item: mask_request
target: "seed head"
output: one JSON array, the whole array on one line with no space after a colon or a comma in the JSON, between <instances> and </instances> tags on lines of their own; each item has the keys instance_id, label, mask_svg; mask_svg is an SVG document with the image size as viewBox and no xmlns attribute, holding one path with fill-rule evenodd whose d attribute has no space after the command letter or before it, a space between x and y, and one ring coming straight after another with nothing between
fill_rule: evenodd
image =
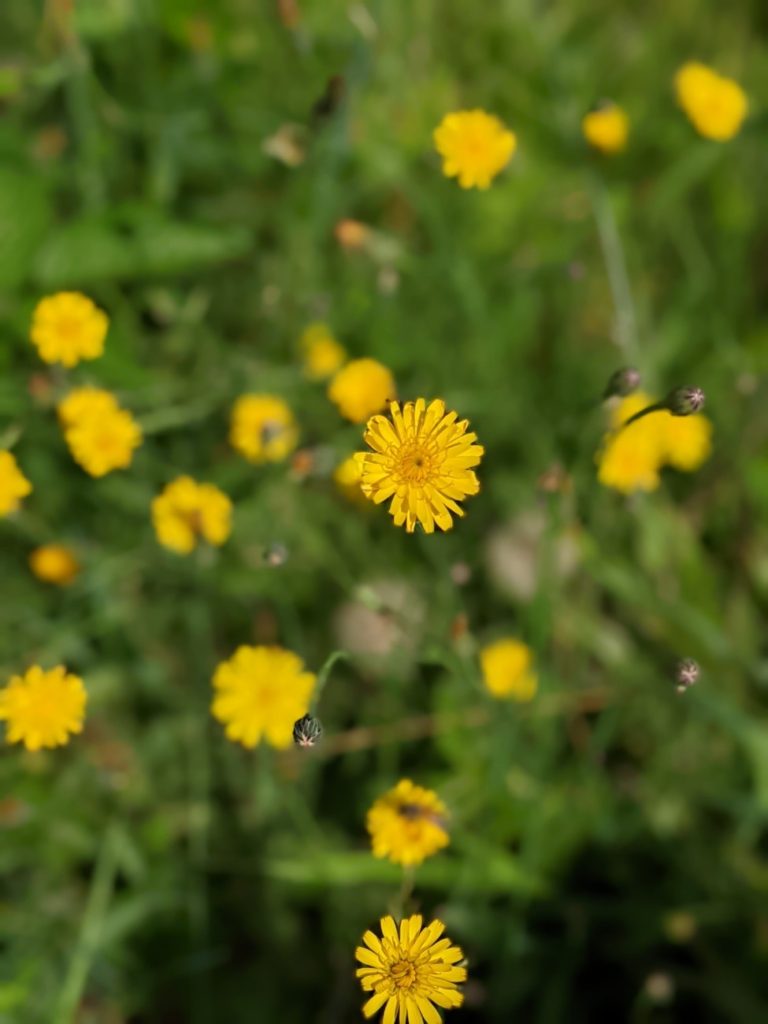
<instances>
[{"instance_id":1,"label":"seed head","mask_svg":"<svg viewBox=\"0 0 768 1024\"><path fill-rule=\"evenodd\" d=\"M664 403L667 408L674 416L687 416L701 411L705 404L705 395L702 389L697 387L681 387L671 392Z\"/></svg>"},{"instance_id":2,"label":"seed head","mask_svg":"<svg viewBox=\"0 0 768 1024\"><path fill-rule=\"evenodd\" d=\"M293 728L293 739L295 744L300 747L307 748L315 746L323 732L323 728L319 720L308 714L306 714L296 721Z\"/></svg>"},{"instance_id":3,"label":"seed head","mask_svg":"<svg viewBox=\"0 0 768 1024\"><path fill-rule=\"evenodd\" d=\"M640 386L641 380L640 372L635 367L625 367L619 369L612 374L607 384L603 397L607 399L611 397L625 397L632 393Z\"/></svg>"}]
</instances>

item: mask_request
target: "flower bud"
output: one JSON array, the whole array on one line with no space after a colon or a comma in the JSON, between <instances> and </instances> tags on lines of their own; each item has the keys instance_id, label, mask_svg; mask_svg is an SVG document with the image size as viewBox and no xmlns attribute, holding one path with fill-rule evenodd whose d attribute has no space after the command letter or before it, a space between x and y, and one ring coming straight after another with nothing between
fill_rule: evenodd
<instances>
[{"instance_id":1,"label":"flower bud","mask_svg":"<svg viewBox=\"0 0 768 1024\"><path fill-rule=\"evenodd\" d=\"M681 387L671 392L665 401L665 405L669 412L676 416L686 416L697 413L703 409L705 402L705 395L702 389L697 387Z\"/></svg>"},{"instance_id":2,"label":"flower bud","mask_svg":"<svg viewBox=\"0 0 768 1024\"><path fill-rule=\"evenodd\" d=\"M305 714L304 716L296 721L293 727L293 741L297 746L305 748L314 747L322 735L323 731L321 723L315 718L309 714Z\"/></svg>"},{"instance_id":3,"label":"flower bud","mask_svg":"<svg viewBox=\"0 0 768 1024\"><path fill-rule=\"evenodd\" d=\"M675 676L678 692L684 692L698 681L700 670L698 663L693 658L684 658L678 662L676 669Z\"/></svg>"},{"instance_id":4,"label":"flower bud","mask_svg":"<svg viewBox=\"0 0 768 1024\"><path fill-rule=\"evenodd\" d=\"M607 384L603 397L606 399L613 397L625 397L632 393L639 387L641 380L640 372L635 367L624 367L614 372L611 376Z\"/></svg>"}]
</instances>

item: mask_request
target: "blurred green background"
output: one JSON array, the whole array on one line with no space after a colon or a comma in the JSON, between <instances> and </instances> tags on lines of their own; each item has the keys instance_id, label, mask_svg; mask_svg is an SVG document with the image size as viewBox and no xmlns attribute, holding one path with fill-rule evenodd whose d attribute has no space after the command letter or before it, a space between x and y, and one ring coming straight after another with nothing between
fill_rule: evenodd
<instances>
[{"instance_id":1,"label":"blurred green background","mask_svg":"<svg viewBox=\"0 0 768 1024\"><path fill-rule=\"evenodd\" d=\"M337 1024L361 1018L352 954L361 932L398 901L399 870L371 857L364 826L366 807L403 775L437 789L453 811L452 845L418 871L411 907L442 918L470 961L465 1006L450 1022L761 1021L768 1019L768 667L764 626L768 591L768 415L764 396L768 353L768 150L762 97L768 92L768 17L764 2L698 2L389 0L2 0L0 29L0 431L36 487L20 515L0 522L0 666L4 679L33 661L66 664L84 677L90 696L87 730L65 749L34 756L9 746L0 753L0 1022L10 1024L207 1024L220 1021ZM296 341L313 320L326 320L353 356L372 355L393 368L402 397L440 396L470 419L488 453L479 471L483 490L447 536L405 535L381 509L361 509L337 494L330 472L361 440L300 368ZM64 287L86 291L112 318L105 357L69 375L113 389L144 425L146 440L129 470L92 481L71 462L55 419L63 378L40 363L27 339L30 312L40 296ZM604 427L599 398L609 374L626 362L638 366L650 391L702 385L715 428L715 454L696 475L666 474L660 491L628 500L597 486L593 458ZM328 739L315 755L230 746L208 710L214 665L246 642L282 642L317 670L335 649L351 655L335 664L319 710ZM148 514L151 497L182 472L220 484L236 502L234 535L222 551L180 559L157 546ZM430 134L447 110L482 106L519 134L516 158L488 193L466 192L442 177ZM227 446L228 409L242 390L276 391L294 407L314 469L250 467ZM742 82L752 109L741 135L724 146L699 139L675 103L671 77L686 59L700 58ZM542 686L532 705L494 703L479 684L476 647L503 634L533 645ZM614 160L591 156L580 137L581 115L604 95L625 106L632 122L629 149ZM47 539L74 544L85 566L72 588L53 591L28 572L29 550ZM344 217L361 220L375 231L364 251L345 251L333 230ZM702 663L699 686L677 695L672 670L681 655Z\"/></svg>"}]
</instances>

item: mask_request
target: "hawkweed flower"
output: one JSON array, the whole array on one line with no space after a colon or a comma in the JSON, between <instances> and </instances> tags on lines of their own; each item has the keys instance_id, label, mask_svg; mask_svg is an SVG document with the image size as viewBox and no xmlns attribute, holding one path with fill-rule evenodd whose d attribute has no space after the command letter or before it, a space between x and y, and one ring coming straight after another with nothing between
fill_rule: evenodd
<instances>
[{"instance_id":1,"label":"hawkweed flower","mask_svg":"<svg viewBox=\"0 0 768 1024\"><path fill-rule=\"evenodd\" d=\"M447 809L434 791L415 785L410 779L403 779L397 785L375 801L367 813L366 826L371 838L372 850L375 857L388 859L405 867L416 866L449 844L449 837L446 823Z\"/></svg>"},{"instance_id":2,"label":"hawkweed flower","mask_svg":"<svg viewBox=\"0 0 768 1024\"><path fill-rule=\"evenodd\" d=\"M224 725L227 738L251 750L263 740L277 748L287 748L291 743L295 722L308 712L316 677L306 670L300 656L279 647L255 646L240 646L230 659L219 664L213 678L214 697L211 707L213 716Z\"/></svg>"},{"instance_id":3,"label":"hawkweed flower","mask_svg":"<svg viewBox=\"0 0 768 1024\"><path fill-rule=\"evenodd\" d=\"M87 697L82 680L59 666L47 671L38 666L33 666L22 676L13 676L5 688L0 691L0 719L6 722L8 743L22 742L29 751L66 745L71 735L82 731Z\"/></svg>"},{"instance_id":4,"label":"hawkweed flower","mask_svg":"<svg viewBox=\"0 0 768 1024\"><path fill-rule=\"evenodd\" d=\"M422 397L415 402L390 403L390 417L375 415L368 422L363 439L373 451L356 454L361 470L361 488L366 497L378 505L392 497L389 511L397 526L405 525L408 533L413 532L418 521L426 533L433 533L436 525L444 532L453 526L453 515L462 517L464 513L458 502L479 492L479 483L473 470L480 462L485 450L476 443L476 434L468 431L468 420L457 421L457 412L447 412L443 400L426 401Z\"/></svg>"},{"instance_id":5,"label":"hawkweed flower","mask_svg":"<svg viewBox=\"0 0 768 1024\"><path fill-rule=\"evenodd\" d=\"M322 323L314 323L307 326L300 337L300 347L304 364L304 371L307 377L313 380L324 380L332 376L342 365L346 358L346 351L334 336L327 325Z\"/></svg>"},{"instance_id":6,"label":"hawkweed flower","mask_svg":"<svg viewBox=\"0 0 768 1024\"><path fill-rule=\"evenodd\" d=\"M0 517L5 517L18 509L22 499L31 493L33 489L32 485L20 469L13 454L6 450L0 450Z\"/></svg>"},{"instance_id":7,"label":"hawkweed flower","mask_svg":"<svg viewBox=\"0 0 768 1024\"><path fill-rule=\"evenodd\" d=\"M626 147L629 131L629 120L625 111L619 106L613 102L607 101L585 115L582 121L582 132L588 143L596 149L607 155L612 155L621 151Z\"/></svg>"},{"instance_id":8,"label":"hawkweed flower","mask_svg":"<svg viewBox=\"0 0 768 1024\"><path fill-rule=\"evenodd\" d=\"M77 559L71 549L63 545L57 544L47 544L34 549L29 556L29 563L32 573L41 581L60 586L66 586L72 583L80 571L80 567Z\"/></svg>"},{"instance_id":9,"label":"hawkweed flower","mask_svg":"<svg viewBox=\"0 0 768 1024\"><path fill-rule=\"evenodd\" d=\"M232 446L250 462L256 464L281 461L287 458L298 444L298 428L292 411L284 400L271 394L245 394L236 401L232 410L229 439Z\"/></svg>"},{"instance_id":10,"label":"hawkweed flower","mask_svg":"<svg viewBox=\"0 0 768 1024\"><path fill-rule=\"evenodd\" d=\"M196 547L200 539L212 545L219 546L225 543L231 532L232 504L228 496L212 484L198 482L188 476L181 476L167 485L161 493L153 499L151 507L152 519L158 542L179 554L190 554Z\"/></svg>"},{"instance_id":11,"label":"hawkweed flower","mask_svg":"<svg viewBox=\"0 0 768 1024\"><path fill-rule=\"evenodd\" d=\"M748 103L745 92L737 82L718 73L700 62L691 61L683 65L676 73L674 83L678 101L686 115L700 135L716 141L728 141L737 134L747 113Z\"/></svg>"},{"instance_id":12,"label":"hawkweed flower","mask_svg":"<svg viewBox=\"0 0 768 1024\"><path fill-rule=\"evenodd\" d=\"M30 334L31 341L35 346L41 359L50 364L58 363L69 368L84 360L94 359L102 355L109 323L108 318L88 297L76 292L61 292L42 299L34 310Z\"/></svg>"},{"instance_id":13,"label":"hawkweed flower","mask_svg":"<svg viewBox=\"0 0 768 1024\"><path fill-rule=\"evenodd\" d=\"M535 697L538 687L538 679L533 667L533 653L527 645L515 638L503 638L482 648L480 652L480 660L483 682L487 690L493 697L501 699L510 699L520 702L528 702Z\"/></svg>"},{"instance_id":14,"label":"hawkweed flower","mask_svg":"<svg viewBox=\"0 0 768 1024\"><path fill-rule=\"evenodd\" d=\"M483 190L489 188L492 181L507 164L513 155L517 145L516 136L496 117L480 109L448 113L433 133L435 147L443 160L443 174L447 177L456 177L460 186L465 189L475 187Z\"/></svg>"},{"instance_id":15,"label":"hawkweed flower","mask_svg":"<svg viewBox=\"0 0 768 1024\"><path fill-rule=\"evenodd\" d=\"M336 373L328 388L328 396L343 417L355 423L363 423L372 415L382 410L388 402L396 397L396 387L394 379L389 369L378 361L370 358L362 358L350 362Z\"/></svg>"},{"instance_id":16,"label":"hawkweed flower","mask_svg":"<svg viewBox=\"0 0 768 1024\"><path fill-rule=\"evenodd\" d=\"M134 450L142 443L142 431L131 413L119 407L113 396L99 389L83 388L71 393L58 405L58 415L64 429L64 437L73 458L89 475L99 478L117 469L127 468L132 463Z\"/></svg>"},{"instance_id":17,"label":"hawkweed flower","mask_svg":"<svg viewBox=\"0 0 768 1024\"><path fill-rule=\"evenodd\" d=\"M368 1019L384 1008L381 1024L434 1024L440 1024L442 1017L436 1008L449 1009L462 1006L463 996L458 987L467 977L463 952L447 938L441 938L446 926L437 919L424 928L420 914L401 920L399 930L392 916L383 917L380 922L381 938L369 930L364 933L361 946L357 947L355 957L362 966L355 971L364 991L373 993L363 1007L363 1016Z\"/></svg>"}]
</instances>

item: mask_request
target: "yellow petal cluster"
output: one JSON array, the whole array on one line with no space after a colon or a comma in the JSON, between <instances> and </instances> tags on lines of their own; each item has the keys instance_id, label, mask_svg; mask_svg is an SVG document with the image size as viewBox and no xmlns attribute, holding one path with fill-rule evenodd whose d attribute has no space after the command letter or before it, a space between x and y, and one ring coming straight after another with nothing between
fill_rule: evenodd
<instances>
[{"instance_id":1,"label":"yellow petal cluster","mask_svg":"<svg viewBox=\"0 0 768 1024\"><path fill-rule=\"evenodd\" d=\"M396 387L393 375L387 367L372 358L363 358L351 361L336 373L328 388L328 396L343 417L354 423L363 423L373 414L382 410L390 400L396 397Z\"/></svg>"},{"instance_id":2,"label":"yellow petal cluster","mask_svg":"<svg viewBox=\"0 0 768 1024\"><path fill-rule=\"evenodd\" d=\"M257 464L282 461L290 455L298 443L298 428L292 411L283 399L275 395L251 393L239 397L232 408L229 439L233 447L250 462Z\"/></svg>"},{"instance_id":3,"label":"yellow petal cluster","mask_svg":"<svg viewBox=\"0 0 768 1024\"><path fill-rule=\"evenodd\" d=\"M24 675L12 677L6 687L0 691L0 719L7 724L7 742L12 743L21 742L30 752L68 744L71 735L82 731L87 697L82 680L59 666L47 671L38 666L32 666Z\"/></svg>"},{"instance_id":4,"label":"yellow petal cluster","mask_svg":"<svg viewBox=\"0 0 768 1024\"><path fill-rule=\"evenodd\" d=\"M35 308L30 332L30 337L41 359L50 364L57 363L69 368L84 360L94 359L102 355L109 323L108 318L88 297L77 292L61 292L42 299Z\"/></svg>"},{"instance_id":5,"label":"yellow petal cluster","mask_svg":"<svg viewBox=\"0 0 768 1024\"><path fill-rule=\"evenodd\" d=\"M88 387L73 390L59 404L57 409L67 445L74 460L92 477L101 477L114 470L128 467L132 462L134 450L142 443L142 431L130 412L121 408L113 395L101 389Z\"/></svg>"},{"instance_id":6,"label":"yellow petal cluster","mask_svg":"<svg viewBox=\"0 0 768 1024\"><path fill-rule=\"evenodd\" d=\"M79 562L70 548L59 544L47 544L34 549L29 556L29 563L32 573L42 581L60 586L66 586L73 582L80 570Z\"/></svg>"},{"instance_id":7,"label":"yellow petal cluster","mask_svg":"<svg viewBox=\"0 0 768 1024\"><path fill-rule=\"evenodd\" d=\"M5 450L0 450L0 517L6 516L17 510L23 498L32 492L32 485L20 469L13 454Z\"/></svg>"},{"instance_id":8,"label":"yellow petal cluster","mask_svg":"<svg viewBox=\"0 0 768 1024\"><path fill-rule=\"evenodd\" d=\"M371 838L373 855L406 866L415 866L449 844L449 836L446 825L447 809L434 791L415 785L410 779L403 779L397 785L375 801L368 811L366 825Z\"/></svg>"},{"instance_id":9,"label":"yellow petal cluster","mask_svg":"<svg viewBox=\"0 0 768 1024\"><path fill-rule=\"evenodd\" d=\"M480 109L448 113L434 132L434 144L443 161L443 172L446 177L456 177L460 186L466 188L488 189L492 181L507 164L515 152L517 143L516 136L496 117Z\"/></svg>"},{"instance_id":10,"label":"yellow petal cluster","mask_svg":"<svg viewBox=\"0 0 768 1024\"><path fill-rule=\"evenodd\" d=\"M626 147L629 131L629 120L625 111L619 106L612 102L607 102L585 115L582 121L582 131L585 138L590 145L607 155L615 154L621 151Z\"/></svg>"},{"instance_id":11,"label":"yellow petal cluster","mask_svg":"<svg viewBox=\"0 0 768 1024\"><path fill-rule=\"evenodd\" d=\"M300 338L300 346L302 354L305 375L313 380L324 380L332 376L343 364L346 358L346 351L334 336L328 326L323 323L313 323L306 327Z\"/></svg>"},{"instance_id":12,"label":"yellow petal cluster","mask_svg":"<svg viewBox=\"0 0 768 1024\"><path fill-rule=\"evenodd\" d=\"M501 639L482 648L480 652L480 661L483 681L486 688L493 697L501 699L510 699L520 702L528 702L535 697L538 687L538 678L533 668L533 652L527 645L515 638L510 637Z\"/></svg>"},{"instance_id":13,"label":"yellow petal cluster","mask_svg":"<svg viewBox=\"0 0 768 1024\"><path fill-rule=\"evenodd\" d=\"M675 86L678 102L693 125L702 136L717 141L728 141L738 133L747 114L748 104L745 92L737 82L718 73L700 62L691 61L683 65L676 73Z\"/></svg>"},{"instance_id":14,"label":"yellow petal cluster","mask_svg":"<svg viewBox=\"0 0 768 1024\"><path fill-rule=\"evenodd\" d=\"M227 495L214 485L207 483L200 483L188 476L181 476L167 485L161 493L153 499L151 510L152 519L157 538L162 545L179 554L189 554L196 548L199 540L220 547L229 537L231 530L232 503Z\"/></svg>"}]
</instances>

